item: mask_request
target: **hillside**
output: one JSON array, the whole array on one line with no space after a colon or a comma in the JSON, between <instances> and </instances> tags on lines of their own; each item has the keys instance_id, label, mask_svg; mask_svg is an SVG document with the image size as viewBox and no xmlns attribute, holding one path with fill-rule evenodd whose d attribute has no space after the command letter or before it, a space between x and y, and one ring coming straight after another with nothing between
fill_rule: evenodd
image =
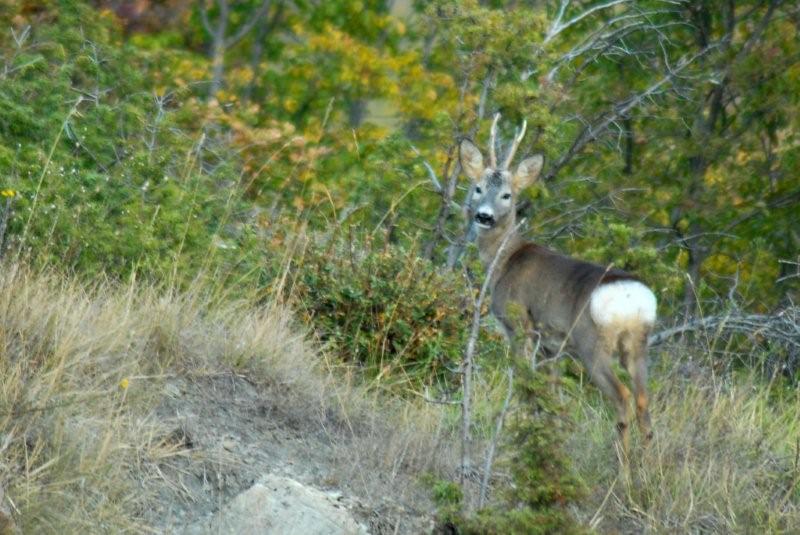
<instances>
[{"instance_id":1,"label":"hillside","mask_svg":"<svg viewBox=\"0 0 800 535\"><path fill-rule=\"evenodd\" d=\"M4 463L3 480L13 517L25 533L138 532L149 529L172 532L203 520L266 474L286 475L304 483L340 492L375 533L392 531L398 523L409 534L430 523L430 501L414 478L427 471L446 471L453 461L441 411L422 403L382 400L347 382L343 373L328 366L323 352L308 340L283 306L232 302L215 306L201 289L181 293L134 283L119 287L102 284L88 286L8 264L1 277L0 346L3 350Z\"/></svg>"},{"instance_id":2,"label":"hillside","mask_svg":"<svg viewBox=\"0 0 800 535\"><path fill-rule=\"evenodd\" d=\"M430 530L435 518L429 476L449 477L457 466L457 408L414 400L390 399L348 382L345 370L332 364L321 348L310 342L282 305L239 302L214 303L199 286L183 293L139 283L86 285L58 276L9 265L0 278L0 346L4 350L2 405L8 408L3 424L3 478L10 514L24 533L139 532L177 532L206 524L236 496L267 475L285 476L330 493L373 533L416 533ZM657 436L649 449L633 462L633 488L617 478L609 413L598 393L582 388L562 390L562 401L571 407L576 424L567 448L590 493L573 511L580 520L602 532L637 532L644 529L727 532L756 529L786 530L800 521L797 390L790 395L775 381L765 383L756 375L734 375L709 368L703 356L709 350L700 344L694 347L654 351L654 416ZM499 397L505 385L486 385L478 392Z\"/></svg>"}]
</instances>

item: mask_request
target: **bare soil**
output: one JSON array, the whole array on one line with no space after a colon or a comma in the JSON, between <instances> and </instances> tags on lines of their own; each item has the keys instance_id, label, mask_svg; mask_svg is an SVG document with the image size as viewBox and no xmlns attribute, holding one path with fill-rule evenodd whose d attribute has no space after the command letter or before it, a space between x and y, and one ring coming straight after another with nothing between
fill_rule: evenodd
<instances>
[{"instance_id":1,"label":"bare soil","mask_svg":"<svg viewBox=\"0 0 800 535\"><path fill-rule=\"evenodd\" d=\"M156 489L153 507L143 512L144 520L160 533L193 533L232 499L268 473L285 476L333 494L372 534L397 533L425 533L433 530L432 507L424 489L418 487L410 475L396 474L387 486L385 476L352 464L358 456L346 454L353 448L358 448L360 440L353 429L329 410L321 413L312 407L295 407L297 396L282 396L281 386L255 385L242 376L227 374L195 379L177 378L166 381L164 398L155 415L170 432L163 438L175 453L159 461L151 486Z\"/></svg>"}]
</instances>

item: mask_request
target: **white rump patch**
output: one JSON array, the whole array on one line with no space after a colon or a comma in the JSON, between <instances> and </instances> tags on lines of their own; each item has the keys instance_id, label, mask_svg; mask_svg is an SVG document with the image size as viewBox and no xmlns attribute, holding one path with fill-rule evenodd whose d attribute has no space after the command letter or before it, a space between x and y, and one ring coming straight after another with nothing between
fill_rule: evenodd
<instances>
[{"instance_id":1,"label":"white rump patch","mask_svg":"<svg viewBox=\"0 0 800 535\"><path fill-rule=\"evenodd\" d=\"M651 324L655 323L657 302L654 293L641 282L632 280L622 280L603 284L593 291L590 298L590 313L593 320L599 325L607 325L622 321L636 320Z\"/></svg>"}]
</instances>

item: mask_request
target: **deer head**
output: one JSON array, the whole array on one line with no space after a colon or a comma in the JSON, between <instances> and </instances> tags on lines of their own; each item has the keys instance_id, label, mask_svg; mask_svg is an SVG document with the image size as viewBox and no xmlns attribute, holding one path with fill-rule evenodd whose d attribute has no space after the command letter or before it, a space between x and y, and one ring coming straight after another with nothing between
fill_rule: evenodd
<instances>
[{"instance_id":1,"label":"deer head","mask_svg":"<svg viewBox=\"0 0 800 535\"><path fill-rule=\"evenodd\" d=\"M494 117L490 133L489 152L489 163L486 167L481 151L469 140L463 140L460 145L460 157L462 167L472 182L471 196L468 200L469 216L473 218L479 229L488 229L498 226L506 226L514 223L516 198L519 192L532 185L539 176L542 169L544 160L543 155L539 154L524 159L513 173L508 170L517 149L525 134L527 122L523 121L522 126L518 129L502 163L498 165L496 151L497 124L500 117L499 113Z\"/></svg>"}]
</instances>

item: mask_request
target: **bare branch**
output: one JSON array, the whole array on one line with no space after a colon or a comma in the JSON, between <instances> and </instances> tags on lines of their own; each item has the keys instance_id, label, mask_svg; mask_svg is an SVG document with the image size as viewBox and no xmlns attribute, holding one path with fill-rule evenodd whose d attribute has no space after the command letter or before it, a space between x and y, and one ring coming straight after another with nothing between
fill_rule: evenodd
<instances>
[{"instance_id":1,"label":"bare branch","mask_svg":"<svg viewBox=\"0 0 800 535\"><path fill-rule=\"evenodd\" d=\"M656 24L648 20L652 15L669 13L666 10L625 14L607 21L603 26L588 36L559 58L547 74L547 80L553 82L561 68L587 53L591 51L596 51L592 56L581 62L581 70L594 63L599 57L616 55L635 56L642 54L624 46L624 40L634 33L641 31L654 31L660 35L657 41L660 47L664 50L663 43L671 41L663 34L662 30L675 26L683 26L687 24L682 21L675 21ZM621 22L626 22L615 28L611 27Z\"/></svg>"},{"instance_id":2,"label":"bare branch","mask_svg":"<svg viewBox=\"0 0 800 535\"><path fill-rule=\"evenodd\" d=\"M424 393L421 397L427 402L432 404L449 405L457 405L461 404L461 400L454 400L446 397L444 398L434 398L430 396L429 388L426 385Z\"/></svg>"},{"instance_id":3,"label":"bare branch","mask_svg":"<svg viewBox=\"0 0 800 535\"><path fill-rule=\"evenodd\" d=\"M548 31L548 35L553 34L553 29L561 26L561 22L564 16L566 9L570 5L570 0L561 0L558 12L554 20L550 30Z\"/></svg>"},{"instance_id":4,"label":"bare branch","mask_svg":"<svg viewBox=\"0 0 800 535\"><path fill-rule=\"evenodd\" d=\"M435 191L441 194L443 191L442 185L439 181L433 168L428 161L423 158L419 150L413 145L411 145L411 148L414 152L421 160L427 171L428 171L429 177Z\"/></svg>"},{"instance_id":5,"label":"bare branch","mask_svg":"<svg viewBox=\"0 0 800 535\"><path fill-rule=\"evenodd\" d=\"M493 83L494 78L494 74L491 70L485 77L482 83L482 87L479 101L475 126L477 129L485 114L485 109L490 89Z\"/></svg>"},{"instance_id":6,"label":"bare branch","mask_svg":"<svg viewBox=\"0 0 800 535\"><path fill-rule=\"evenodd\" d=\"M657 345L684 333L710 330L736 332L752 336L762 336L776 341L800 351L800 306L790 306L774 314L769 315L759 314L744 314L738 311L734 311L724 315L712 316L697 318L680 325L660 331L649 338L649 345Z\"/></svg>"},{"instance_id":7,"label":"bare branch","mask_svg":"<svg viewBox=\"0 0 800 535\"><path fill-rule=\"evenodd\" d=\"M564 23L561 22L564 12L569 1L562 0L559 13L544 39L543 44L547 44L560 33L589 16L598 11L612 7L616 5L623 4L632 0L611 0L604 3L595 5Z\"/></svg>"},{"instance_id":8,"label":"bare branch","mask_svg":"<svg viewBox=\"0 0 800 535\"><path fill-rule=\"evenodd\" d=\"M205 0L198 0L198 8L203 26L209 35L213 36L215 33L212 27L208 16L208 12Z\"/></svg>"},{"instance_id":9,"label":"bare branch","mask_svg":"<svg viewBox=\"0 0 800 535\"><path fill-rule=\"evenodd\" d=\"M0 213L0 260L2 260L5 250L6 241L5 239L7 224L10 218L13 196L5 196L5 207Z\"/></svg>"},{"instance_id":10,"label":"bare branch","mask_svg":"<svg viewBox=\"0 0 800 535\"><path fill-rule=\"evenodd\" d=\"M507 371L508 385L506 395L500 412L497 418L494 434L488 448L485 460L482 479L479 494L478 509L481 509L485 504L488 487L492 471L492 466L497 444L499 440L507 411L513 394L513 367L509 367Z\"/></svg>"},{"instance_id":11,"label":"bare branch","mask_svg":"<svg viewBox=\"0 0 800 535\"><path fill-rule=\"evenodd\" d=\"M251 14L249 20L238 29L236 33L226 39L226 47L232 47L247 35L268 11L271 5L271 0L264 0L257 10Z\"/></svg>"},{"instance_id":12,"label":"bare branch","mask_svg":"<svg viewBox=\"0 0 800 535\"><path fill-rule=\"evenodd\" d=\"M480 326L482 304L486 298L492 281L494 272L497 267L510 240L525 222L524 219L507 231L500 245L486 271L485 278L473 307L473 316L462 367L462 383L463 387L462 402L462 435L460 475L460 484L464 489L468 475L472 472L470 455L471 447L471 432L472 418L471 395L472 373L474 362L474 357ZM470 508L469 500L465 500L465 507Z\"/></svg>"},{"instance_id":13,"label":"bare branch","mask_svg":"<svg viewBox=\"0 0 800 535\"><path fill-rule=\"evenodd\" d=\"M633 95L618 103L608 112L601 116L593 123L586 124L576 137L567 152L554 162L544 175L542 180L549 180L556 176L559 171L589 144L605 133L610 126L620 119L625 117L631 111L654 96L662 92L664 87L678 77L680 73L717 46L715 42L694 55L682 58L678 63L661 78L640 93Z\"/></svg>"},{"instance_id":14,"label":"bare branch","mask_svg":"<svg viewBox=\"0 0 800 535\"><path fill-rule=\"evenodd\" d=\"M790 266L794 266L795 272L780 277L775 281L778 283L795 278L800 278L800 261L783 260L779 260L779 263L785 265Z\"/></svg>"}]
</instances>

